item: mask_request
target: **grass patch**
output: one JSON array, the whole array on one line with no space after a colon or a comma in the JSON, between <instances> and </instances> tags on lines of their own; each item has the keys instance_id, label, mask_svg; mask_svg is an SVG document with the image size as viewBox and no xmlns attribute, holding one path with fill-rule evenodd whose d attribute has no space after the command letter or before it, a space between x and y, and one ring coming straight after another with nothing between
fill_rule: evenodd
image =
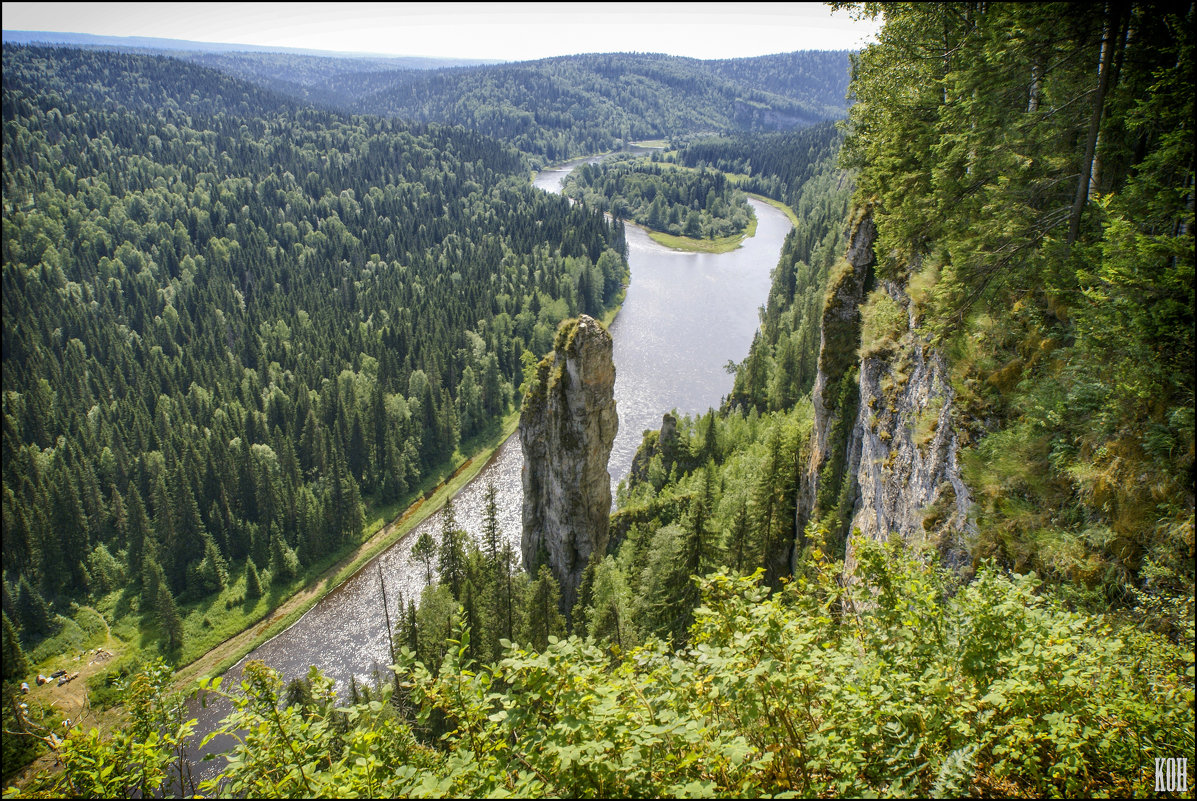
<instances>
[{"instance_id":1,"label":"grass patch","mask_svg":"<svg viewBox=\"0 0 1197 801\"><path fill-rule=\"evenodd\" d=\"M783 212L794 227L799 227L799 221L795 212L787 205L781 202L763 195L747 192L748 196L773 207Z\"/></svg>"},{"instance_id":2,"label":"grass patch","mask_svg":"<svg viewBox=\"0 0 1197 801\"><path fill-rule=\"evenodd\" d=\"M27 657L31 670L31 675L35 675L39 668L46 667L61 661L64 656L102 644L107 640L108 628L103 616L90 606L80 606L75 609L73 617L59 615L57 619L59 629L53 636L43 641L28 652Z\"/></svg>"},{"instance_id":3,"label":"grass patch","mask_svg":"<svg viewBox=\"0 0 1197 801\"><path fill-rule=\"evenodd\" d=\"M668 148L668 141L664 139L652 139L650 140L646 140L634 142L630 142L629 146L635 147L654 148Z\"/></svg>"},{"instance_id":4,"label":"grass patch","mask_svg":"<svg viewBox=\"0 0 1197 801\"><path fill-rule=\"evenodd\" d=\"M861 307L861 335L858 353L862 359L874 356L882 356L897 349L898 343L908 328L908 316L905 310L883 289L878 288L870 292L866 301Z\"/></svg>"}]
</instances>

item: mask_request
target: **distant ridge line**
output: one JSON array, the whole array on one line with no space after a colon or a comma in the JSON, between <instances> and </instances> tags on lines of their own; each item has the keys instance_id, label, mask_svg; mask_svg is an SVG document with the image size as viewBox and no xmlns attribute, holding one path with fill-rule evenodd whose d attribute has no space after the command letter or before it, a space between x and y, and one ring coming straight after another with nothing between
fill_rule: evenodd
<instances>
[{"instance_id":1,"label":"distant ridge line","mask_svg":"<svg viewBox=\"0 0 1197 801\"><path fill-rule=\"evenodd\" d=\"M389 54L323 50L316 49L229 43L220 43L157 37L99 35L82 33L10 30L4 29L1 36L4 44L94 45L121 48L145 48L219 53L242 52L278 53L337 58L387 59L412 69L431 69L450 66L476 66L507 63L502 60L447 57L401 56Z\"/></svg>"}]
</instances>

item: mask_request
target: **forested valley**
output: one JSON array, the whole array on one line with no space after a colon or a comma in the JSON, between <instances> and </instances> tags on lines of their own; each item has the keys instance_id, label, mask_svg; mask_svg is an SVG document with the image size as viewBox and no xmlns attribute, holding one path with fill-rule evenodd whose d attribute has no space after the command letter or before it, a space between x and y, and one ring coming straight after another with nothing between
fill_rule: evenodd
<instances>
[{"instance_id":1,"label":"forested valley","mask_svg":"<svg viewBox=\"0 0 1197 801\"><path fill-rule=\"evenodd\" d=\"M643 441L612 513L608 553L595 555L568 610L547 567L527 576L498 538L493 515L469 537L449 514L439 538L416 544L428 586L394 620L395 673L339 696L319 669L290 682L268 665L250 661L239 687L202 683L235 704L223 730L243 734L205 794L264 797L377 796L1095 796L1151 793L1156 760L1194 751L1194 473L1193 7L970 4L855 4L852 13L885 17L879 41L852 57L848 119L783 131L622 128L622 121L486 128L496 141L466 130L295 108L275 94L252 113L132 77L89 96L90 59L114 59L130 77L156 68L153 58L5 48L4 486L6 699L34 621L130 580L156 611L252 559L264 583L334 541L338 490L369 503L420 488L464 438L507 413L562 319L616 305L626 265L621 228L589 200L576 204L526 189L529 164L648 135L677 134L659 177L731 175L726 185L784 202L799 220L783 248L757 335L721 408L696 417L668 415ZM104 734L77 732L60 744L60 769L5 797L44 792L105 797L170 787L191 728L162 662L129 669L127 728ZM277 184L270 163L287 165L295 185ZM222 85L232 79L199 70L189 80ZM742 69L706 61L737 80Z\"/></svg>"},{"instance_id":2,"label":"forested valley","mask_svg":"<svg viewBox=\"0 0 1197 801\"><path fill-rule=\"evenodd\" d=\"M315 112L215 72L163 58L64 49L6 48L4 59L5 182L4 269L4 614L30 648L64 627L46 605L63 612L123 589L118 606L158 628L172 658L194 657L177 606L208 598L245 570L261 585L292 583L307 567L361 538L364 512L412 499L445 471L458 445L495 426L516 398L526 360L548 348L558 321L581 312L599 315L616 301L626 271L621 230L597 211L530 189L524 157L493 140L463 130Z\"/></svg>"}]
</instances>

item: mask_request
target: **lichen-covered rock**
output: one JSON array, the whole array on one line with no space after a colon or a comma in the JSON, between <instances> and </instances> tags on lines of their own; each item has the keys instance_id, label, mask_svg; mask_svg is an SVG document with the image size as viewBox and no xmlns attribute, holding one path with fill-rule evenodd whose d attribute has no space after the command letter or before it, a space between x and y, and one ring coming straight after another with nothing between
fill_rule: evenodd
<instances>
[{"instance_id":1,"label":"lichen-covered rock","mask_svg":"<svg viewBox=\"0 0 1197 801\"><path fill-rule=\"evenodd\" d=\"M583 571L592 553L606 550L611 501L608 460L618 426L614 395L615 371L611 336L599 322L585 315L562 323L558 330L553 351L539 363L536 376L522 403L519 430L524 459L522 552L525 566L534 570L539 559L546 560L561 588L563 609L571 609Z\"/></svg>"},{"instance_id":2,"label":"lichen-covered rock","mask_svg":"<svg viewBox=\"0 0 1197 801\"><path fill-rule=\"evenodd\" d=\"M894 352L881 357L866 357L861 361L859 377L860 403L853 436L859 443L859 455L852 466L856 495L849 530L880 542L895 534L913 548L931 547L940 552L947 565L961 569L968 562L964 538L972 528L968 518L971 496L961 477L958 456L959 441L950 417L954 395L943 355L929 347L917 331L909 299L901 286L885 281L881 288L910 315L908 332ZM845 572L850 575L855 570L855 551L850 539L845 554Z\"/></svg>"},{"instance_id":3,"label":"lichen-covered rock","mask_svg":"<svg viewBox=\"0 0 1197 801\"><path fill-rule=\"evenodd\" d=\"M973 526L969 520L970 494L961 477L958 455L959 441L952 423L953 393L944 356L929 346L919 329L911 301L901 283L880 281L881 299L904 321L894 339L872 344L861 354L861 308L875 280L873 246L877 231L866 208L855 220L845 262L829 284L823 315L818 377L812 393L814 416L809 462L800 476L796 521L800 544L807 521L814 519L828 523L830 540L843 549L846 575L851 576L855 568L855 551L849 535L854 532L882 542L894 534L913 547L931 546L939 551L947 564L960 568L967 564L966 540Z\"/></svg>"}]
</instances>

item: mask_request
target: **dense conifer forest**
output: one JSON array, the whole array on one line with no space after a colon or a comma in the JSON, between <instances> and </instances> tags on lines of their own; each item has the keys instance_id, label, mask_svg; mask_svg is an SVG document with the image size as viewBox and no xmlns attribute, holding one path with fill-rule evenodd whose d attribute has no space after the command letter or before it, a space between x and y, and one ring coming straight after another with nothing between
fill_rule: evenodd
<instances>
[{"instance_id":1,"label":"dense conifer forest","mask_svg":"<svg viewBox=\"0 0 1197 801\"><path fill-rule=\"evenodd\" d=\"M540 155L550 162L612 150L627 142L702 131L779 130L843 116L847 69L847 53L807 51L731 61L707 61L654 54L589 54L502 65L409 73L393 80L393 85L353 99L350 108L361 113L393 114L409 119L448 121L492 135L524 151Z\"/></svg>"},{"instance_id":2,"label":"dense conifer forest","mask_svg":"<svg viewBox=\"0 0 1197 801\"><path fill-rule=\"evenodd\" d=\"M288 683L269 665L250 661L239 687L202 682L235 705L223 731L243 734L204 794L263 797L376 796L1101 796L1151 793L1156 760L1194 752L1194 305L1193 6L962 3L854 5L851 13L884 16L880 40L853 57L847 122L699 136L678 122L679 147L658 170L673 191L711 174L788 204L799 222L786 239L757 335L721 408L647 432L618 496L608 552L593 557L570 610L547 567L529 577L499 540L493 497L481 532L463 532L450 508L440 533L415 544L428 587L397 612L394 675L338 696L320 670ZM462 81L462 119L489 133L300 109L271 93L251 113L199 91L179 95L156 59L5 47L4 301L5 694L10 699L29 644L50 633L66 575L82 601L106 581L135 581L169 633L172 603L241 560L261 584L332 539L344 498L402 494L517 398L525 364L548 349L561 319L611 306L624 276L622 231L599 208L527 190L527 152L555 158L637 136L616 113L509 129L519 70L543 73L545 62L499 68L510 83ZM860 409L865 371L881 375L885 402L900 406L915 356L927 351L946 364L948 415L919 417L903 438L924 446L938 426L952 426L973 508L960 541L850 538L859 489L842 458L888 408ZM105 797L155 791L178 774L178 745L193 734L162 661L129 670L126 728L56 741L61 767L20 791ZM707 61L704 68L782 96L786 58L757 65ZM877 234L858 309L836 306L852 276L849 247L869 224ZM830 455L802 527L799 497L814 448ZM251 97L256 89L190 66L187 83ZM507 114L480 125L486 92L511 99ZM432 76L428 104L461 102ZM293 176L283 184L260 165L277 163ZM928 507L922 525L931 533L944 510Z\"/></svg>"},{"instance_id":3,"label":"dense conifer forest","mask_svg":"<svg viewBox=\"0 0 1197 801\"><path fill-rule=\"evenodd\" d=\"M6 48L4 66L4 605L28 648L58 626L44 608L100 597L117 587L139 588L142 611L158 611L176 654L180 645L173 599L193 600L217 591L249 560L277 582L361 535L364 502L393 502L409 496L447 463L457 447L508 412L522 380L525 354L546 351L559 320L581 312L599 315L616 300L626 269L620 228L600 213L529 188L524 158L497 142L464 130L310 111L216 72L164 58L64 49Z\"/></svg>"},{"instance_id":4,"label":"dense conifer forest","mask_svg":"<svg viewBox=\"0 0 1197 801\"><path fill-rule=\"evenodd\" d=\"M565 179L564 192L569 196L605 210L622 219L631 219L654 230L695 238L712 238L744 233L753 217L744 195L721 172L714 170L681 171L633 157L623 157L608 160L596 165L582 165Z\"/></svg>"}]
</instances>

